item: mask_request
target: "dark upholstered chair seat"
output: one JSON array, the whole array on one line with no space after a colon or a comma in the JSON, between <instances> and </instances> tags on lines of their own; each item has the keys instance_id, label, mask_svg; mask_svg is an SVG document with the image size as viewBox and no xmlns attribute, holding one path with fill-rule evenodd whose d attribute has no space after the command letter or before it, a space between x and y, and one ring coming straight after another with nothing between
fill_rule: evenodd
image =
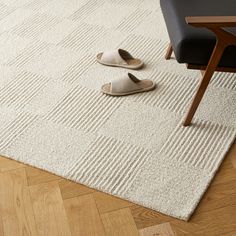
<instances>
[{"instance_id":1,"label":"dark upholstered chair seat","mask_svg":"<svg viewBox=\"0 0 236 236\"><path fill-rule=\"evenodd\" d=\"M185 63L199 65L207 65L215 44L216 40L215 35L211 32L205 29L200 28L196 28L186 24L185 19L186 16L236 16L236 0L160 0L162 10L166 23L171 42L176 58L179 63ZM219 66L224 67L232 67L236 68L236 46L231 46L226 49L219 65ZM236 28L231 28L227 30L236 35Z\"/></svg>"}]
</instances>

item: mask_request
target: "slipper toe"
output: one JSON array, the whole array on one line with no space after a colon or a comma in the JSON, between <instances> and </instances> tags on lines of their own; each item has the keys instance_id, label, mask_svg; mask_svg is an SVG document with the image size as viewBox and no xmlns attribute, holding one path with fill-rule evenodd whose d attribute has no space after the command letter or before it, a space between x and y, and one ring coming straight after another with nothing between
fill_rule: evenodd
<instances>
[{"instance_id":1,"label":"slipper toe","mask_svg":"<svg viewBox=\"0 0 236 236\"><path fill-rule=\"evenodd\" d=\"M102 85L101 89L103 93L108 94L112 93L111 92L111 83L107 83L107 84Z\"/></svg>"},{"instance_id":2,"label":"slipper toe","mask_svg":"<svg viewBox=\"0 0 236 236\"><path fill-rule=\"evenodd\" d=\"M101 60L103 53L98 53L96 57L97 59L97 61L101 61Z\"/></svg>"}]
</instances>

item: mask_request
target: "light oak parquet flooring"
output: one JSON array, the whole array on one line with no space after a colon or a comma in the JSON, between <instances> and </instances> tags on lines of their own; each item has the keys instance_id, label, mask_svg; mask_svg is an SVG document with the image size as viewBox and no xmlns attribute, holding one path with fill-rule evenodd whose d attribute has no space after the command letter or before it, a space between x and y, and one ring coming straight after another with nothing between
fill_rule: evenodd
<instances>
[{"instance_id":1,"label":"light oak parquet flooring","mask_svg":"<svg viewBox=\"0 0 236 236\"><path fill-rule=\"evenodd\" d=\"M17 162L0 156L0 236L39 236L43 235L54 236L64 235L67 236L135 236L139 235L144 236L177 236L181 235L232 236L236 236L236 144L234 144L212 183L189 222L186 222L172 218L151 210L117 198L76 183L67 180L47 172Z\"/></svg>"}]
</instances>

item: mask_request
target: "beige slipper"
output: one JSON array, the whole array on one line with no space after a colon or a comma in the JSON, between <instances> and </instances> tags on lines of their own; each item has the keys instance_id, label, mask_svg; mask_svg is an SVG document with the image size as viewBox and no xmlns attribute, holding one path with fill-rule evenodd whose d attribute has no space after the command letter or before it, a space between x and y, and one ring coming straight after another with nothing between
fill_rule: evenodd
<instances>
[{"instance_id":1,"label":"beige slipper","mask_svg":"<svg viewBox=\"0 0 236 236\"><path fill-rule=\"evenodd\" d=\"M155 84L153 81L146 79L144 80L140 80L130 73L128 73L128 76L125 76L114 81L110 83L103 85L101 89L103 93L114 96L121 96L133 94L137 93L150 91L154 89L155 88Z\"/></svg>"},{"instance_id":2,"label":"beige slipper","mask_svg":"<svg viewBox=\"0 0 236 236\"><path fill-rule=\"evenodd\" d=\"M134 58L133 57L130 53L122 49L118 49L118 50L103 52L98 54L97 57L97 61L101 64L109 66L121 67L131 69L140 69L144 64L140 59Z\"/></svg>"}]
</instances>

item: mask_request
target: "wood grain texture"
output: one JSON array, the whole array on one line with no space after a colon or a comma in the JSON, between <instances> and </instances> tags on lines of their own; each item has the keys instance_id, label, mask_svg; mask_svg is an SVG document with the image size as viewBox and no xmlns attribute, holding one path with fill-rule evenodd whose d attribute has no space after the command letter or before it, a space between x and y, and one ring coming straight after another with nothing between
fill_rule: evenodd
<instances>
[{"instance_id":1,"label":"wood grain texture","mask_svg":"<svg viewBox=\"0 0 236 236\"><path fill-rule=\"evenodd\" d=\"M4 235L3 223L1 213L0 211L0 235Z\"/></svg>"},{"instance_id":2,"label":"wood grain texture","mask_svg":"<svg viewBox=\"0 0 236 236\"><path fill-rule=\"evenodd\" d=\"M103 213L111 211L118 210L124 208L129 207L133 205L132 203L112 196L101 192L96 191L96 192L93 193L94 198L96 202L97 207L100 213Z\"/></svg>"},{"instance_id":3,"label":"wood grain texture","mask_svg":"<svg viewBox=\"0 0 236 236\"><path fill-rule=\"evenodd\" d=\"M221 235L228 232L235 231L236 229L235 218L236 220L236 205L232 205L234 206L229 206L218 209L211 211L205 212L201 214L195 214L192 218L191 222L188 223L175 220L171 221L171 225L172 225L174 229L178 229L179 232L184 232L189 234L187 235L198 235L200 236L206 234L204 235L212 236ZM224 224L220 227L219 226L224 220Z\"/></svg>"},{"instance_id":4,"label":"wood grain texture","mask_svg":"<svg viewBox=\"0 0 236 236\"><path fill-rule=\"evenodd\" d=\"M78 184L74 182L63 179L59 181L59 185L61 192L62 198L65 199L66 199L79 196L82 195L89 194L93 192L95 192L95 190L87 187L83 185Z\"/></svg>"},{"instance_id":5,"label":"wood grain texture","mask_svg":"<svg viewBox=\"0 0 236 236\"><path fill-rule=\"evenodd\" d=\"M39 169L27 166L26 169L27 178L29 186L30 185L35 185L48 182L55 180L61 179L61 177L55 175L45 171L39 170Z\"/></svg>"},{"instance_id":6,"label":"wood grain texture","mask_svg":"<svg viewBox=\"0 0 236 236\"><path fill-rule=\"evenodd\" d=\"M216 27L235 27L236 25L236 16L189 16L187 17L186 18L186 22L191 25L197 27L209 27L207 26Z\"/></svg>"},{"instance_id":7,"label":"wood grain texture","mask_svg":"<svg viewBox=\"0 0 236 236\"><path fill-rule=\"evenodd\" d=\"M131 212L129 208L124 208L126 209L122 209L115 211L111 212L102 214L101 216L106 232L107 235L114 236L122 236L126 235L133 236L138 236L139 234L132 216Z\"/></svg>"},{"instance_id":8,"label":"wood grain texture","mask_svg":"<svg viewBox=\"0 0 236 236\"><path fill-rule=\"evenodd\" d=\"M161 224L149 227L139 230L139 232L140 236L153 236L157 235L162 236L160 235L176 236L176 233L173 232L171 227L170 223L164 223L162 224Z\"/></svg>"},{"instance_id":9,"label":"wood grain texture","mask_svg":"<svg viewBox=\"0 0 236 236\"><path fill-rule=\"evenodd\" d=\"M39 235L91 236L89 235L108 236L116 235L129 236L135 235L150 236L170 236L174 235L179 236L186 235L190 236L194 235L205 236L232 236L236 235L236 172L235 164L236 154L236 144L234 144L212 183L207 191L189 222L184 222L151 210L94 190L87 187L61 178L50 173L33 168L5 158L0 157L1 170L0 173L0 236L25 235L30 236Z\"/></svg>"},{"instance_id":10,"label":"wood grain texture","mask_svg":"<svg viewBox=\"0 0 236 236\"><path fill-rule=\"evenodd\" d=\"M186 64L186 67L189 69L198 70L205 71L207 66L202 65ZM218 67L214 70L220 72L229 72L236 73L236 68L224 67Z\"/></svg>"},{"instance_id":11,"label":"wood grain texture","mask_svg":"<svg viewBox=\"0 0 236 236\"><path fill-rule=\"evenodd\" d=\"M236 235L236 231L231 231L233 232L229 232L227 233L221 235L223 236L235 236Z\"/></svg>"},{"instance_id":12,"label":"wood grain texture","mask_svg":"<svg viewBox=\"0 0 236 236\"><path fill-rule=\"evenodd\" d=\"M24 165L18 162L11 160L7 158L1 157L0 160L0 172L2 172L12 170L19 168L25 167L24 166Z\"/></svg>"},{"instance_id":13,"label":"wood grain texture","mask_svg":"<svg viewBox=\"0 0 236 236\"><path fill-rule=\"evenodd\" d=\"M236 145L233 145L230 151L229 155L229 159L231 163L232 163L234 168L236 169Z\"/></svg>"},{"instance_id":14,"label":"wood grain texture","mask_svg":"<svg viewBox=\"0 0 236 236\"><path fill-rule=\"evenodd\" d=\"M16 236L27 235L37 235L36 230L36 226L33 213L29 191L27 187L27 181L24 167L22 168L0 174L0 209L2 222L1 227L3 230L5 236L18 235Z\"/></svg>"},{"instance_id":15,"label":"wood grain texture","mask_svg":"<svg viewBox=\"0 0 236 236\"><path fill-rule=\"evenodd\" d=\"M168 222L173 219L173 218L166 216L158 212L139 206L134 206L130 208L131 212L136 224L137 228L140 229L152 226L161 224L167 222Z\"/></svg>"},{"instance_id":16,"label":"wood grain texture","mask_svg":"<svg viewBox=\"0 0 236 236\"><path fill-rule=\"evenodd\" d=\"M67 235L71 236L69 226L66 215L59 187L57 181L53 182L36 185L30 186L30 191L34 213L36 221L38 233L39 236L43 235L54 236L54 235L61 236Z\"/></svg>"},{"instance_id":17,"label":"wood grain texture","mask_svg":"<svg viewBox=\"0 0 236 236\"><path fill-rule=\"evenodd\" d=\"M88 195L82 196L65 200L64 203L68 218L71 230L72 236L83 235L105 236L105 232L94 200L92 195Z\"/></svg>"},{"instance_id":18,"label":"wood grain texture","mask_svg":"<svg viewBox=\"0 0 236 236\"><path fill-rule=\"evenodd\" d=\"M168 46L167 53L166 51L165 59L168 60L170 59L173 52L173 48L171 44L171 42Z\"/></svg>"}]
</instances>

